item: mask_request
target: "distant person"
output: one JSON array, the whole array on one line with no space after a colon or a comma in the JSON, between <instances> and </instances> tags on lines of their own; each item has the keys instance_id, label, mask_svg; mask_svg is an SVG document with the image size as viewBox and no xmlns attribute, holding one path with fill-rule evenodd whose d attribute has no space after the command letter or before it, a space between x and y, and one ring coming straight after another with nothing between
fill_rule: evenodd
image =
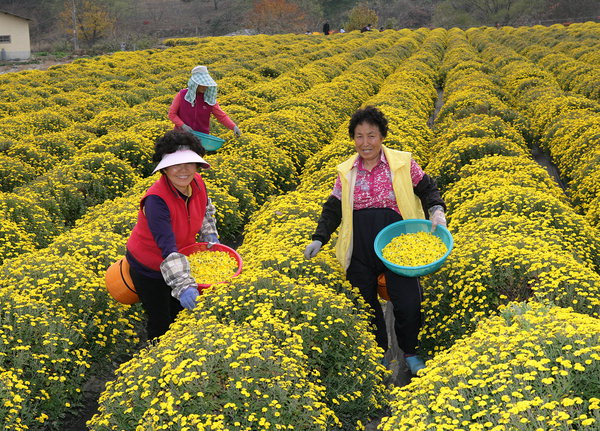
<instances>
[{"instance_id":1,"label":"distant person","mask_svg":"<svg viewBox=\"0 0 600 431\"><path fill-rule=\"evenodd\" d=\"M330 26L328 21L326 21L323 26L323 31L324 35L329 35L330 31Z\"/></svg>"},{"instance_id":2,"label":"distant person","mask_svg":"<svg viewBox=\"0 0 600 431\"><path fill-rule=\"evenodd\" d=\"M379 30L381 32L383 32L385 29L382 25Z\"/></svg>"},{"instance_id":3,"label":"distant person","mask_svg":"<svg viewBox=\"0 0 600 431\"><path fill-rule=\"evenodd\" d=\"M224 126L234 132L236 136L241 136L241 131L237 126L220 107L217 101L217 83L213 80L208 71L206 66L197 66L192 69L187 88L183 89L177 93L173 100L168 113L168 117L174 124L176 130L181 130L189 132L195 131L210 134L210 118L211 114Z\"/></svg>"},{"instance_id":4,"label":"distant person","mask_svg":"<svg viewBox=\"0 0 600 431\"><path fill-rule=\"evenodd\" d=\"M363 33L369 31L371 31L371 24L369 24L360 29L361 33Z\"/></svg>"},{"instance_id":5,"label":"distant person","mask_svg":"<svg viewBox=\"0 0 600 431\"><path fill-rule=\"evenodd\" d=\"M339 33L345 33L345 29L342 27L341 29L340 27Z\"/></svg>"}]
</instances>

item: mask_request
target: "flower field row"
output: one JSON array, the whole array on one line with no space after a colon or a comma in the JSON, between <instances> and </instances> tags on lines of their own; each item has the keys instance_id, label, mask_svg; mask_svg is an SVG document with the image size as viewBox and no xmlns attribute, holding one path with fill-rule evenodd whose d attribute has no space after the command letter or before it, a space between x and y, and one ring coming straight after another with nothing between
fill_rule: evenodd
<instances>
[{"instance_id":1,"label":"flower field row","mask_svg":"<svg viewBox=\"0 0 600 431\"><path fill-rule=\"evenodd\" d=\"M90 429L100 430L116 428L170 429L181 424L185 417L186 425L220 429L339 429L361 429L366 420L385 400L382 383L384 372L377 360L381 355L366 327L362 301L344 281L330 248L314 262L305 260L300 252L335 176L333 169L327 169L328 175L319 178L303 173L298 190L271 199L254 215L245 230L244 243L238 250L245 260L245 272L230 288L206 291L194 313L186 313L158 344L122 366L100 400L100 413L89 422ZM277 382L268 389L260 388L267 405L251 403L248 395L264 376L260 369L242 369L247 360L258 357L259 352L245 349L244 361L239 361L235 352L220 369L223 373L221 391L207 400L208 394L190 393L189 384L172 385L162 392L163 380L176 372L180 381L210 379L204 349L190 353L183 342L175 347L174 340L199 332L194 328L212 325L216 319L226 333L247 333L249 325L266 341L275 336L276 345L285 346L292 339L302 352L301 364L307 371L300 387L290 386L300 394L289 393L273 402L280 388ZM416 147L427 145L427 136L419 136L418 130L424 131L435 97L433 68L441 57L443 38L439 31L431 34L424 42L421 50L403 62L381 85L379 93L372 98L366 96L363 100L375 102L378 97L389 101L402 94L411 94L411 101L426 93L430 103L411 104L414 116L422 125L392 121L391 136L408 136L398 127L412 128ZM322 161L322 155L350 151L345 122L339 126L330 143L308 160L306 171L321 173L322 169L311 163ZM284 409L276 406L312 390L314 384L322 387L315 400L323 405L303 404L313 417L279 415ZM216 403L215 414L204 414L188 422L189 414L179 409L160 408L168 399L181 400L187 392L190 397L188 401L198 412L206 401ZM147 398L138 399L131 389L146 383L149 387ZM290 372L285 378L296 381L297 375ZM189 359L184 370L175 366ZM253 418L265 419L262 428ZM288 353L283 359L290 362L295 358ZM435 64L429 65L418 58L424 58ZM170 355L168 365L164 356L167 351ZM431 51L437 46L437 58ZM207 352L221 356L214 349Z\"/></svg>"},{"instance_id":2,"label":"flower field row","mask_svg":"<svg viewBox=\"0 0 600 431\"><path fill-rule=\"evenodd\" d=\"M87 424L91 430L218 429L360 429L381 408L391 402L392 414L382 422L381 429L593 429L598 423L600 266L597 233L544 171L530 158L528 144L543 135L542 118L526 107L535 103L512 88L506 70L514 55L488 44L486 33L421 29L324 38L300 36L241 38L188 41L167 50L117 54L76 63L79 82L93 81L97 87L114 78L134 85L111 85L106 97L122 97L143 80L153 96L128 107L123 117L105 107L89 118L103 128L70 127L92 134L89 140L56 163L81 169L82 147L100 145L97 156L125 163L136 174L126 186L93 202L102 204L88 210L87 203L65 226L46 234L45 241L8 256L0 269L0 293L5 305L0 324L1 425L8 430L58 428L65 413L78 404L83 385L103 361L124 359L137 344L136 328L143 318L139 305L123 307L110 299L102 286L104 270L124 252L124 243L134 223L139 196L155 179L147 176L149 162L124 150L107 150L104 142L118 142L124 131L145 137L134 146L134 154L150 154L152 140L170 126L163 118L173 93L181 86L199 54L212 59L221 90L220 104L239 124L245 135L207 157L213 168L204 175L217 211L221 237L232 238L244 231L244 243L238 250L246 262L243 274L227 288L206 290L194 312L184 311L167 334L123 364L102 395L98 414ZM391 122L386 145L408 151L440 181L456 246L443 270L423 279L425 324L419 349L430 358L426 371L406 388L391 392L382 384L387 373L379 361L381 354L367 326L367 312L358 292L347 283L329 245L310 262L301 253L335 178L335 165L354 152L347 136L347 117L364 102L379 106ZM27 103L0 108L17 116L39 114L35 99L50 87L74 92L77 87L54 69L34 76L49 83ZM18 80L33 92L26 72L0 80L0 92L9 92ZM436 86L444 87L444 103L432 129L427 126L437 97ZM27 202L6 191L2 196L2 208L24 208ZM10 133L6 151L28 137ZM135 110L148 121L127 121ZM17 187L28 187L44 179L41 175ZM15 227L22 217L9 210ZM236 62L228 58L240 49ZM177 64L168 69L166 57Z\"/></svg>"},{"instance_id":3,"label":"flower field row","mask_svg":"<svg viewBox=\"0 0 600 431\"><path fill-rule=\"evenodd\" d=\"M3 119L6 151L0 155L6 162L0 175L5 190L2 194L0 214L5 221L0 238L1 258L7 258L48 245L53 237L69 228L90 207L122 194L151 171L152 142L172 125L164 116L173 93L182 86L196 55L202 57L206 48L188 48L190 56L177 56L178 52L162 53L162 61L174 56L184 59L181 66L165 73L150 100L129 108L100 105L97 115L83 123L74 123L65 130L45 134L38 130L34 133L15 116ZM354 62L365 59L398 40L403 40L391 54L401 55L401 50L410 52L420 35L410 38L394 33L388 37L359 42L350 39L330 48L325 47L312 52L311 58L317 58L306 66L280 77L273 71L265 77L258 71L230 72L237 75L239 86L242 74L252 86L234 91L235 85L227 87L230 99L237 101L238 105L225 105L238 121L256 114L256 110L249 110L249 105L256 104L257 110L267 109L272 101L258 95L252 96L250 104L243 94L261 91L268 92L271 87L282 90L281 82L287 83L287 91L277 91L281 101L307 89L288 85L291 79L305 78L307 88L320 82L306 78L317 75L334 78ZM269 152L274 163L270 186L264 185L250 193L246 184L241 183L227 166L217 170L216 185L231 193L228 202L239 199L241 212L232 216L222 233L229 238L236 236L252 210L278 188L291 189L293 178L281 150L276 148ZM128 77L133 64L146 57L153 59L137 70L140 76L143 69L148 82L153 82L157 55L133 53L118 68L115 64L119 58L100 58L87 68L89 75L103 69L114 70L121 79L113 78L111 87L101 85L92 79L87 81L95 88L85 100L98 100L94 92L101 88L112 97L118 84ZM229 51L212 49L220 53L212 70L226 82L231 61L221 64L238 44L233 40L229 45ZM49 87L61 78L65 80L86 65L77 63L50 72ZM301 55L304 46L297 44L284 55L288 65L298 67L308 62ZM236 158L230 157L228 164L236 167L236 174L242 165L250 166L251 160L240 161L238 157L253 156L252 152L269 147L261 143ZM250 132L264 128L264 121L289 128L284 118L263 118L248 126ZM34 85L35 79L18 78L22 74L13 74L13 79L6 79L7 94L14 85ZM241 177L247 181L265 181L252 162L253 170ZM338 51L343 53L331 56L333 67L317 60ZM63 108L46 108L57 115L65 115ZM75 104L68 108L80 112L82 104ZM293 130L289 130L296 141L303 139ZM28 121L34 112L20 114ZM9 123L20 123L12 133ZM278 136L274 145L278 145L286 136ZM269 53L274 53L276 44L272 43ZM41 149L34 143L44 141ZM67 85L65 95L79 90L69 91ZM40 172L32 167L44 167ZM215 126L217 133L224 131ZM46 151L56 155L53 159ZM290 55L298 60L287 59Z\"/></svg>"},{"instance_id":4,"label":"flower field row","mask_svg":"<svg viewBox=\"0 0 600 431\"><path fill-rule=\"evenodd\" d=\"M140 319L139 306L127 307L116 305L107 295L102 286L102 278L105 268L121 254L128 234L135 220L137 202L141 193L153 179L137 180L126 196L105 202L74 222L76 226L56 237L47 248L6 260L2 268L4 293L9 299L7 307L18 299L32 304L36 314L51 322L55 319L69 326L89 328L81 337L73 340L65 339L87 352L79 370L53 351L47 353L49 361L63 364L62 380L52 386L52 394L39 403L39 392L45 393L54 374L43 372L29 374L12 367L12 361L3 362L3 367L23 382L15 387L15 396L21 404L9 407L21 422L8 421L5 425L19 429L39 423L45 426L58 426L61 416L80 399L82 384L89 375L86 368L96 366L117 353L128 353L135 346L137 339L133 329ZM295 151L292 145L301 145L296 141L286 141L278 136L272 139L254 134L251 130L231 148L207 158L217 172L221 166L235 166L235 175L211 178L209 173L207 183L218 210L220 232L232 235L241 229L243 217L250 217L252 205L242 208L241 201L264 200L263 189L272 194L289 181L293 181L294 164L285 153ZM345 94L346 103L333 106L328 110L340 118L357 107L389 72L389 68L380 70L381 63L391 62L399 63L417 45L416 41L423 38L425 32L415 33L412 38L407 32L376 40L365 40L357 50L357 57L363 57L355 64L342 65L338 70L339 76L320 86L320 92L305 92L305 102L318 104L318 94L331 93L341 97ZM315 122L325 129L328 118L320 114L326 109L325 104L309 118L307 113L299 112L294 121ZM33 349L25 347L32 341L41 338L23 336L5 344L9 352L15 349L27 352ZM87 305L68 317L58 311L78 303L72 295L89 299ZM35 370L34 362L38 356L25 353L23 361L28 363L27 370ZM373 87L361 89L359 85L366 73L373 82ZM49 275L50 268L64 268L64 274ZM224 188L235 190L239 199L228 194ZM257 171L258 160L263 160L265 168ZM289 98L295 95L290 92L280 96ZM73 266L74 273L68 272L69 265ZM274 172L270 175L265 175L269 168ZM386 58L378 59L378 51ZM276 119L267 119L277 125ZM289 122L278 127L290 126ZM66 351L78 351L74 347ZM262 105L268 106L266 99Z\"/></svg>"},{"instance_id":5,"label":"flower field row","mask_svg":"<svg viewBox=\"0 0 600 431\"><path fill-rule=\"evenodd\" d=\"M430 308L440 314L425 327L422 345L432 352L459 337L474 325L473 317L487 315L508 301L524 300L533 295L597 316L600 310L598 276L600 243L593 228L567 204L566 198L544 170L536 166L528 152L526 140L519 132L530 120L499 97L505 90L494 83L493 66L485 61L467 41L464 32L450 32L450 39L445 61L457 65L446 75L445 94L446 101L436 121L436 138L437 156L427 168L439 180L449 207L449 223L459 245L450 258L449 265L431 276L434 287L427 291L426 300L431 299ZM590 285L578 294L581 282ZM465 272L457 272L456 267L465 266ZM454 105L455 98L464 103Z\"/></svg>"},{"instance_id":6,"label":"flower field row","mask_svg":"<svg viewBox=\"0 0 600 431\"><path fill-rule=\"evenodd\" d=\"M600 63L600 57L597 52L600 47L600 38L596 37L587 39L588 44L584 46L576 40L568 39L558 44L548 37L533 41L520 31L502 31L500 35L496 40L513 48L519 53L533 61L544 69L554 74L558 83L563 90L581 94L591 99L600 100L600 71L598 67ZM585 33L591 35L595 26L583 24L578 26L584 30L591 30ZM554 33L550 30L546 33L550 36Z\"/></svg>"},{"instance_id":7,"label":"flower field row","mask_svg":"<svg viewBox=\"0 0 600 431\"><path fill-rule=\"evenodd\" d=\"M539 50L543 54L547 54L546 48L552 48L555 53L564 53L576 59L592 65L600 65L600 53L597 48L600 42L600 33L595 23L584 23L570 26L566 28L561 25L556 25L548 27L539 26L514 28L502 28L503 32L507 32L512 35L519 37L521 44L512 46L517 50L533 54Z\"/></svg>"},{"instance_id":8,"label":"flower field row","mask_svg":"<svg viewBox=\"0 0 600 431\"><path fill-rule=\"evenodd\" d=\"M600 131L600 105L598 98L591 100L578 94L577 90L566 83L559 74L551 76L552 67L546 64L543 58L521 56L503 45L515 46L519 41L509 35L501 39L504 45L491 43L489 32L473 32L472 37L480 47L485 55L501 66L499 74L506 83L503 87L517 101L519 109L531 118L532 128L544 149L549 153L561 172L561 176L569 186L569 196L576 207L594 226L600 226L600 217L598 209L600 204L600 172L598 138ZM580 75L578 83L587 83L591 88L599 89L600 75L595 74L597 78L586 80ZM506 60L499 62L497 52L502 52ZM533 63L537 60L544 69ZM599 70L597 65L593 68Z\"/></svg>"},{"instance_id":9,"label":"flower field row","mask_svg":"<svg viewBox=\"0 0 600 431\"><path fill-rule=\"evenodd\" d=\"M598 243L592 227L568 205L565 197L546 171L533 162L527 148L528 141L521 132L532 120L515 108L498 82L495 66L485 58L510 60L492 48L484 59L468 41L465 32L451 29L446 54L441 69L445 72L444 103L436 122L435 157L427 167L429 172L439 177L449 209L449 225L455 240L455 249L442 269L424 279L424 311L426 318L420 346L432 356L425 373L405 387L394 390L391 416L383 419L380 430L442 429L485 430L596 429L600 415L597 395L599 362L598 345L600 302L600 277L598 273Z\"/></svg>"}]
</instances>

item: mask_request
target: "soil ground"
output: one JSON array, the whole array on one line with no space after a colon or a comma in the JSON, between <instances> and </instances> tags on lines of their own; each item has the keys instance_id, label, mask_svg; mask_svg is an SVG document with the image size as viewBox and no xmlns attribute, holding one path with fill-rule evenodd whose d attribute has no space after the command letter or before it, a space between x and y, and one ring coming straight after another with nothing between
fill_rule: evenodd
<instances>
[{"instance_id":1,"label":"soil ground","mask_svg":"<svg viewBox=\"0 0 600 431\"><path fill-rule=\"evenodd\" d=\"M35 63L27 62L0 62L0 74L8 73L17 72L28 70L45 70L54 65L69 63L73 59L45 59L41 60L35 60Z\"/></svg>"}]
</instances>

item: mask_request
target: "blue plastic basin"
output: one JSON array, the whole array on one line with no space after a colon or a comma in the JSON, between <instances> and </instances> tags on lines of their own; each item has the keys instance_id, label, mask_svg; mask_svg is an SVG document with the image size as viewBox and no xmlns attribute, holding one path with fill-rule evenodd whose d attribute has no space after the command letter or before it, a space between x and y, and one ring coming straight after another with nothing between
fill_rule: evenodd
<instances>
[{"instance_id":1,"label":"blue plastic basin","mask_svg":"<svg viewBox=\"0 0 600 431\"><path fill-rule=\"evenodd\" d=\"M437 271L443 264L451 252L454 244L453 237L447 228L438 225L432 234L441 239L448 249L446 253L439 259L429 264L421 266L411 267L397 265L389 261L383 257L382 252L383 248L394 238L400 235L410 233L416 233L421 231L430 232L432 224L429 220L413 219L409 220L403 220L389 225L380 231L376 237L374 243L375 252L389 270L399 275L407 277L417 277L426 275Z\"/></svg>"},{"instance_id":2,"label":"blue plastic basin","mask_svg":"<svg viewBox=\"0 0 600 431\"><path fill-rule=\"evenodd\" d=\"M200 139L201 143L205 150L210 151L215 151L219 149L225 141L225 140L212 135L196 131L192 131L193 134Z\"/></svg>"}]
</instances>

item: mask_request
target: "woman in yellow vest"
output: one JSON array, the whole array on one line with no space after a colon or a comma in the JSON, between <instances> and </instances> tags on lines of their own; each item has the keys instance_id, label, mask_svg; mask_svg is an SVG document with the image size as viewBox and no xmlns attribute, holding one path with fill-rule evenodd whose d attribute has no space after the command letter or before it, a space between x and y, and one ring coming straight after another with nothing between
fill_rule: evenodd
<instances>
[{"instance_id":1,"label":"woman in yellow vest","mask_svg":"<svg viewBox=\"0 0 600 431\"><path fill-rule=\"evenodd\" d=\"M424 208L428 211L434 230L437 225L446 226L445 215L445 204L434 180L423 171L408 152L393 150L381 145L388 132L388 121L380 110L372 106L368 106L353 113L349 125L349 135L354 142L357 153L337 167L338 176L331 195L325 203L311 242L305 249L305 257L309 259L315 256L340 225L340 229L335 249L337 257L346 272L347 279L356 287L374 312L373 321L377 343L385 352L388 348L388 339L385 320L377 292L377 276L384 272L388 292L394 311L396 336L412 374L425 367L424 361L416 354L419 331L421 327L421 287L418 278L403 277L388 270L374 252L374 239L381 229L392 223L405 219L425 219Z\"/></svg>"}]
</instances>

